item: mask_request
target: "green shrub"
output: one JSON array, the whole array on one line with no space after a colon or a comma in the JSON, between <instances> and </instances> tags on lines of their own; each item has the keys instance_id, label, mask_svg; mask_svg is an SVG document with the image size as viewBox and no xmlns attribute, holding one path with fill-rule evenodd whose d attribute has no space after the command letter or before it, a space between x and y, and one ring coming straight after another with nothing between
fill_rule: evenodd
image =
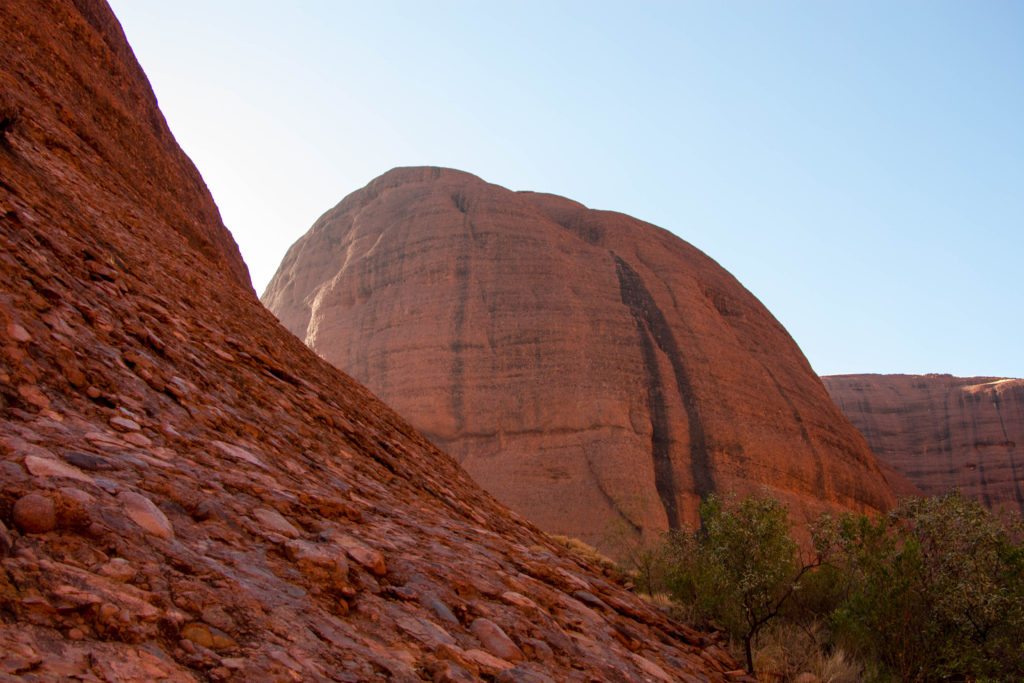
<instances>
[{"instance_id":1,"label":"green shrub","mask_svg":"<svg viewBox=\"0 0 1024 683\"><path fill-rule=\"evenodd\" d=\"M837 519L825 516L812 528L813 549L804 559L792 537L784 505L764 497L724 501L712 496L701 505L701 529L669 534L661 548L648 551L658 560L674 600L685 607L676 611L697 621L726 629L742 646L748 669L763 668L765 673L784 680L805 669L823 680L920 681L1024 680L1024 530L1019 520L1008 525L977 503L956 495L906 500L894 512L883 516L847 515Z\"/></svg>"},{"instance_id":2,"label":"green shrub","mask_svg":"<svg viewBox=\"0 0 1024 683\"><path fill-rule=\"evenodd\" d=\"M1009 680L1024 677L1024 559L1021 547L998 520L978 503L956 495L908 500L887 517L872 521L860 516L843 519L836 562L847 595L832 617L836 636L847 648L884 665L904 681L984 679Z\"/></svg>"}]
</instances>

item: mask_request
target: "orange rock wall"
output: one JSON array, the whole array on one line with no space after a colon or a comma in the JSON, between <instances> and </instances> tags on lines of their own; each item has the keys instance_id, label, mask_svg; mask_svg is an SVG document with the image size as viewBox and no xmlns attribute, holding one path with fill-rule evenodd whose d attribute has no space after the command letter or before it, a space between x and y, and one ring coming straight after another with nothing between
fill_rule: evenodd
<instances>
[{"instance_id":1,"label":"orange rock wall","mask_svg":"<svg viewBox=\"0 0 1024 683\"><path fill-rule=\"evenodd\" d=\"M863 434L878 457L902 473L926 494L939 494L956 489L992 508L1007 507L1024 513L1024 380L977 377L963 378L946 375L868 375L833 375L822 378L833 399Z\"/></svg>"},{"instance_id":2,"label":"orange rock wall","mask_svg":"<svg viewBox=\"0 0 1024 683\"><path fill-rule=\"evenodd\" d=\"M893 503L892 492L862 438L835 407L788 333L740 283L703 253L664 230L622 214L593 210L555 195L512 192L462 172L436 168L406 168L388 172L326 213L288 252L262 299L284 324L324 358L358 378L453 456L493 495L549 531L573 535L612 550L617 535L652 537L669 528L695 523L699 497L711 493L765 491L786 501L799 521L829 509L880 510Z\"/></svg>"}]
</instances>

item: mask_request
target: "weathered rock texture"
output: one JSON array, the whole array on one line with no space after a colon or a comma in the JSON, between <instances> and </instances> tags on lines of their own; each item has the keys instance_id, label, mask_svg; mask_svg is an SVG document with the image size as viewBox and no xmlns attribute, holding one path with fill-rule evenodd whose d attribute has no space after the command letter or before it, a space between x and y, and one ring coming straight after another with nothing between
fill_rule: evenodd
<instances>
[{"instance_id":1,"label":"weathered rock texture","mask_svg":"<svg viewBox=\"0 0 1024 683\"><path fill-rule=\"evenodd\" d=\"M174 143L115 19L105 5L87 0L6 0L0 9L0 360L0 679L34 681L322 681L419 680L452 681L729 680L745 677L713 639L676 625L583 561L575 560L485 494L462 470L362 387L312 354L262 307L251 290L242 261L196 171Z\"/></svg>"},{"instance_id":2,"label":"weathered rock texture","mask_svg":"<svg viewBox=\"0 0 1024 683\"><path fill-rule=\"evenodd\" d=\"M693 247L664 230L618 213L593 210L554 195L512 192L460 171L435 168L407 168L390 171L327 212L288 252L262 299L281 321L324 358L359 379L459 461L491 493L549 531L574 535L613 551L618 534L650 536L695 519L699 498L710 493L766 491L786 502L799 521L827 509L879 510L893 502L892 492L863 439L835 407L793 340L769 312L724 269Z\"/></svg>"},{"instance_id":3,"label":"weathered rock texture","mask_svg":"<svg viewBox=\"0 0 1024 683\"><path fill-rule=\"evenodd\" d=\"M837 404L864 435L877 455L907 477L926 494L939 494L956 489L994 509L1003 506L1024 512L1024 380L983 377L962 378L949 375L864 375L823 376L824 384Z\"/></svg>"}]
</instances>

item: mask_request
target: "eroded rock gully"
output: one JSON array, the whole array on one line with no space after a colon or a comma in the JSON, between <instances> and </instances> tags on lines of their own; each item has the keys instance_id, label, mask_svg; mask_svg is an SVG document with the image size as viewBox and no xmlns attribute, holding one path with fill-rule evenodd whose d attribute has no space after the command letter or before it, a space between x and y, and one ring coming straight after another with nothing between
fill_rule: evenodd
<instances>
[{"instance_id":1,"label":"eroded rock gully","mask_svg":"<svg viewBox=\"0 0 1024 683\"><path fill-rule=\"evenodd\" d=\"M1024 380L988 377L961 378L948 375L866 375L828 376L821 378L837 404L864 435L877 456L903 474L925 494L940 494L956 489L993 509L1004 507L1024 513Z\"/></svg>"},{"instance_id":2,"label":"eroded rock gully","mask_svg":"<svg viewBox=\"0 0 1024 683\"><path fill-rule=\"evenodd\" d=\"M457 465L365 389L312 354L262 307L251 290L243 262L199 176L172 138L110 8L91 0L9 0L0 6L0 86L3 121L0 172L0 676L5 680L465 681L738 680L745 676L713 638L674 624L608 577L565 554L478 488Z\"/></svg>"},{"instance_id":3,"label":"eroded rock gully","mask_svg":"<svg viewBox=\"0 0 1024 683\"><path fill-rule=\"evenodd\" d=\"M577 536L614 554L622 540L653 539L666 529L695 523L699 498L709 493L768 493L786 502L798 523L828 510L878 511L894 502L890 485L862 437L838 411L793 340L758 300L714 261L666 231L621 214L594 210L554 195L510 191L463 172L438 168L399 168L381 176L331 209L290 249L262 299L281 321L320 355L365 384L453 456L492 494L548 531Z\"/></svg>"}]
</instances>

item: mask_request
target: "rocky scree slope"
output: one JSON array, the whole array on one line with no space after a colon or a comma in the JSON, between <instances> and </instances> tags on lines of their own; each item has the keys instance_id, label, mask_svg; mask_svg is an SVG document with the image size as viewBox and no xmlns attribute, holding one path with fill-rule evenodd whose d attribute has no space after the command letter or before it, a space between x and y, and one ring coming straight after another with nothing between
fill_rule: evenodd
<instances>
[{"instance_id":1,"label":"rocky scree slope","mask_svg":"<svg viewBox=\"0 0 1024 683\"><path fill-rule=\"evenodd\" d=\"M987 377L960 378L949 375L864 375L827 376L822 379L836 403L863 434L878 457L902 473L926 494L936 495L957 489L992 509L1004 507L1024 513L1024 380Z\"/></svg>"},{"instance_id":2,"label":"rocky scree slope","mask_svg":"<svg viewBox=\"0 0 1024 683\"><path fill-rule=\"evenodd\" d=\"M862 437L838 411L793 340L763 305L712 259L666 231L623 214L593 210L559 196L507 190L460 171L436 168L399 168L384 174L331 209L289 251L261 299L282 322L320 355L365 384L454 457L492 494L548 531L576 536L614 553L620 540L652 539L665 530L696 521L699 500L707 494L767 492L787 503L797 522L813 518L825 510L878 511L893 503L891 488Z\"/></svg>"},{"instance_id":3,"label":"rocky scree slope","mask_svg":"<svg viewBox=\"0 0 1024 683\"><path fill-rule=\"evenodd\" d=\"M314 356L261 306L251 290L243 263L198 175L171 136L110 8L87 0L10 0L0 10L0 323L0 678L7 680L321 681L418 680L450 681L735 680L746 677L713 638L674 624L597 570L566 555L479 489L460 468L360 385Z\"/></svg>"}]
</instances>

